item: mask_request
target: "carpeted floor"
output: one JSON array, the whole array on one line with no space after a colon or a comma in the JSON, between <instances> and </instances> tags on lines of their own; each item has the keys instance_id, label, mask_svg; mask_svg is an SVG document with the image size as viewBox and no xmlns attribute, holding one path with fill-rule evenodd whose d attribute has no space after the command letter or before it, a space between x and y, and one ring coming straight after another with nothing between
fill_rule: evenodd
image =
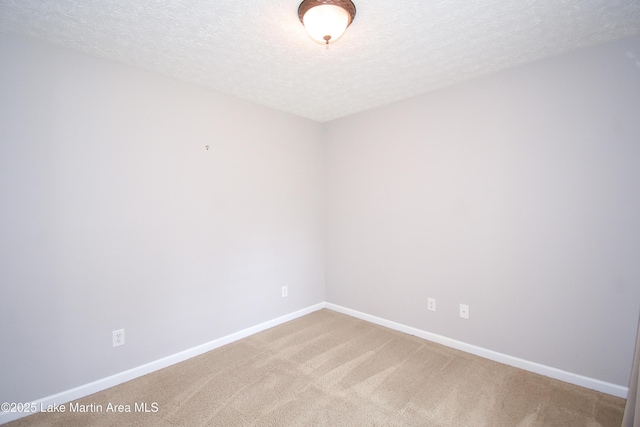
<instances>
[{"instance_id":1,"label":"carpeted floor","mask_svg":"<svg viewBox=\"0 0 640 427\"><path fill-rule=\"evenodd\" d=\"M250 426L519 426L577 426L581 427L620 426L625 400L571 385L471 355L325 309L257 334L181 363L76 401L73 405L86 405L85 410L101 406L101 412L89 413L69 412L61 414L40 413L15 421L7 426ZM107 412L109 405L130 405L131 413ZM148 412L136 412L136 402L140 411L144 403Z\"/></svg>"}]
</instances>

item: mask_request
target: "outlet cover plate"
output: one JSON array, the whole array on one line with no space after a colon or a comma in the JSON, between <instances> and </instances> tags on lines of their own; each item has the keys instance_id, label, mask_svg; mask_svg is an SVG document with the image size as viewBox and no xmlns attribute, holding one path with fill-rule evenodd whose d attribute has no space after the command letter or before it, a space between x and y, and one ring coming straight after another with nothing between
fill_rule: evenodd
<instances>
[{"instance_id":1,"label":"outlet cover plate","mask_svg":"<svg viewBox=\"0 0 640 427\"><path fill-rule=\"evenodd\" d=\"M436 300L433 298L428 298L428 310L431 311L436 311Z\"/></svg>"},{"instance_id":2,"label":"outlet cover plate","mask_svg":"<svg viewBox=\"0 0 640 427\"><path fill-rule=\"evenodd\" d=\"M120 346L125 344L125 333L124 329L119 329L121 330L114 330L112 333L113 347L115 347Z\"/></svg>"}]
</instances>

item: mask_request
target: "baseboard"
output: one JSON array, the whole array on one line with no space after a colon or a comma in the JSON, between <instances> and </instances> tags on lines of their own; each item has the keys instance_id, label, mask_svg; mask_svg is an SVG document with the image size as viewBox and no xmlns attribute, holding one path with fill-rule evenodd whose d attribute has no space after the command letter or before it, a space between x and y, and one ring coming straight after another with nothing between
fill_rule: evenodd
<instances>
[{"instance_id":1,"label":"baseboard","mask_svg":"<svg viewBox=\"0 0 640 427\"><path fill-rule=\"evenodd\" d=\"M623 398L627 398L628 388L522 359L483 348L378 317L334 304L323 302L231 334L181 352L111 376L31 402L37 410L48 405L60 405L93 394L194 357L262 331L321 309L325 308L434 342L491 360L580 386ZM0 412L0 425L34 413Z\"/></svg>"},{"instance_id":2,"label":"baseboard","mask_svg":"<svg viewBox=\"0 0 640 427\"><path fill-rule=\"evenodd\" d=\"M30 403L34 404L35 411L39 413L40 408L50 405L60 405L101 391L186 360L241 339L321 309L325 307L325 303L319 303L314 305L231 334L166 357L143 365L90 383L43 398ZM0 412L0 425L32 414L35 412L26 413L13 412Z\"/></svg>"},{"instance_id":3,"label":"baseboard","mask_svg":"<svg viewBox=\"0 0 640 427\"><path fill-rule=\"evenodd\" d=\"M599 380L576 374L552 367L529 361L483 348L395 322L330 303L325 303L325 307L334 311L338 312L395 330L409 334L456 349L491 360L538 374L622 398L627 398L628 388Z\"/></svg>"}]
</instances>

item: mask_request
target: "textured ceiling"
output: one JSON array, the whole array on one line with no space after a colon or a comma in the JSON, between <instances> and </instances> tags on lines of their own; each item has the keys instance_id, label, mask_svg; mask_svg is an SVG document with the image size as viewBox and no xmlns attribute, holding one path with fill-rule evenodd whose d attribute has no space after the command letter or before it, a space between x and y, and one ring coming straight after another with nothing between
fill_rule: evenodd
<instances>
[{"instance_id":1,"label":"textured ceiling","mask_svg":"<svg viewBox=\"0 0 640 427\"><path fill-rule=\"evenodd\" d=\"M354 0L357 10L355 20L341 39L327 50L309 38L297 17L298 0L0 0L0 32L16 34L157 72L270 107L322 122L413 96L499 70L580 48L640 34L640 0L394 0Z\"/></svg>"}]
</instances>

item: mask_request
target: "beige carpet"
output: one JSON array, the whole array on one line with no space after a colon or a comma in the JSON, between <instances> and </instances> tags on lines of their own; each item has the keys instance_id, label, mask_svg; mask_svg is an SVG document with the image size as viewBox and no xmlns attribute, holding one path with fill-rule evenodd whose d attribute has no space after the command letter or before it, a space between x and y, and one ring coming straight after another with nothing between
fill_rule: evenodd
<instances>
[{"instance_id":1,"label":"beige carpet","mask_svg":"<svg viewBox=\"0 0 640 427\"><path fill-rule=\"evenodd\" d=\"M10 423L6 426L282 426L574 426L620 426L625 400L592 391L493 362L328 310L321 310L173 366L79 400L77 404L102 405L102 413L37 414ZM106 413L109 404L130 405L132 413ZM149 411L157 404L157 412L134 412L136 403L146 403Z\"/></svg>"}]
</instances>

